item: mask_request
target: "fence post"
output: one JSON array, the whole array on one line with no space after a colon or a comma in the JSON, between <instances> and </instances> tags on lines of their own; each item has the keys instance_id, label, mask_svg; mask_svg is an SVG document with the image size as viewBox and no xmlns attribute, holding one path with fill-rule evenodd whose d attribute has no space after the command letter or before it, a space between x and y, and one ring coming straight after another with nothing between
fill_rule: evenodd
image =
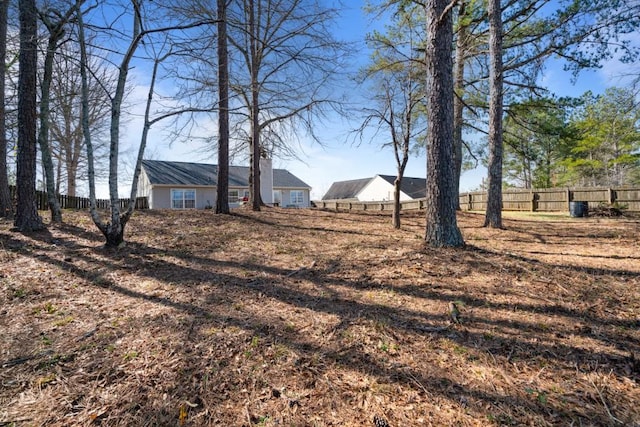
<instances>
[{"instance_id":1,"label":"fence post","mask_svg":"<svg viewBox=\"0 0 640 427\"><path fill-rule=\"evenodd\" d=\"M570 211L571 193L571 191L567 186L566 193L567 211Z\"/></svg>"},{"instance_id":2,"label":"fence post","mask_svg":"<svg viewBox=\"0 0 640 427\"><path fill-rule=\"evenodd\" d=\"M608 202L611 206L612 205L614 204L616 199L614 190L611 188L609 188L607 189L608 193Z\"/></svg>"},{"instance_id":3,"label":"fence post","mask_svg":"<svg viewBox=\"0 0 640 427\"><path fill-rule=\"evenodd\" d=\"M530 200L531 204L530 209L531 212L535 212L536 211L535 200L536 199L536 195L533 190L534 189L531 189L530 196Z\"/></svg>"}]
</instances>

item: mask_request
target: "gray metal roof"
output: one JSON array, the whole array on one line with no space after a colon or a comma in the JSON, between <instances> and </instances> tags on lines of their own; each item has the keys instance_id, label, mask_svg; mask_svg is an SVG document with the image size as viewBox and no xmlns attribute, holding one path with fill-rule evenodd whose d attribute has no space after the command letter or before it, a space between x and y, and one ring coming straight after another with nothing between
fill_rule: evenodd
<instances>
[{"instance_id":1,"label":"gray metal roof","mask_svg":"<svg viewBox=\"0 0 640 427\"><path fill-rule=\"evenodd\" d=\"M403 177L401 185L401 191L403 192L413 199L418 199L426 197L426 178L421 178ZM386 175L378 175L383 179L393 185L396 178L396 176Z\"/></svg>"},{"instance_id":2,"label":"gray metal roof","mask_svg":"<svg viewBox=\"0 0 640 427\"><path fill-rule=\"evenodd\" d=\"M334 182L326 193L321 200L352 199L356 199L359 192L376 177L368 178L344 181ZM413 199L417 199L426 197L426 179L420 178L403 177L401 187L401 191L408 195ZM393 185L396 177L389 175L376 175Z\"/></svg>"},{"instance_id":3,"label":"gray metal roof","mask_svg":"<svg viewBox=\"0 0 640 427\"><path fill-rule=\"evenodd\" d=\"M372 178L367 178L363 179L360 179L344 181L334 182L326 193L322 198L322 200L351 199L355 199L358 193L370 182Z\"/></svg>"},{"instance_id":4,"label":"gray metal roof","mask_svg":"<svg viewBox=\"0 0 640 427\"><path fill-rule=\"evenodd\" d=\"M217 165L198 163L167 161L143 160L142 167L152 185L208 186L217 186L217 179L218 169ZM282 169L273 169L274 187L281 188L311 188L310 186L286 170ZM229 187L248 187L249 167L243 166L229 166Z\"/></svg>"}]
</instances>

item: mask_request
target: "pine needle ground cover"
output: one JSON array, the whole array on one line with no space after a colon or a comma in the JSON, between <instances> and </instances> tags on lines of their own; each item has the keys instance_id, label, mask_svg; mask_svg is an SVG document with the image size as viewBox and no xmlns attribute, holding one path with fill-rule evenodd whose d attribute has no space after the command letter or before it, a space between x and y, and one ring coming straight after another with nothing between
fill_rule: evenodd
<instances>
[{"instance_id":1,"label":"pine needle ground cover","mask_svg":"<svg viewBox=\"0 0 640 427\"><path fill-rule=\"evenodd\" d=\"M272 208L256 213L240 209L230 216L217 216L208 211L137 211L127 230L127 246L117 251L107 250L86 212L65 211L63 225L27 236L11 232L11 222L0 222L0 425L17 426L374 426L445 426L529 425L640 426L640 220L633 218L506 217L506 230L482 229L483 215L459 213L459 223L468 247L459 251L423 248L424 218L419 214L405 214L401 231L392 229L389 215Z\"/></svg>"}]
</instances>

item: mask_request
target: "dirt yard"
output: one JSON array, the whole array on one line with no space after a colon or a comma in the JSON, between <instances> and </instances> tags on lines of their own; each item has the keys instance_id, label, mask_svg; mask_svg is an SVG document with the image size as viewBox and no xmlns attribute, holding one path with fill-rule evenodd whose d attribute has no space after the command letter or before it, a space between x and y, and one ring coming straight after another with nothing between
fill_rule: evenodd
<instances>
[{"instance_id":1,"label":"dirt yard","mask_svg":"<svg viewBox=\"0 0 640 427\"><path fill-rule=\"evenodd\" d=\"M506 230L482 229L483 215L462 213L458 220L468 247L460 250L423 248L424 220L421 214L406 215L400 231L392 229L388 215L270 208L257 214L243 209L230 216L217 216L208 211L138 211L127 229L127 247L114 252L102 248L102 240L87 213L64 211L64 225L28 237L11 231L9 221L0 222L0 426L489 426L640 426L640 218L574 219L563 216L506 215ZM451 321L450 302L460 309L460 324Z\"/></svg>"}]
</instances>

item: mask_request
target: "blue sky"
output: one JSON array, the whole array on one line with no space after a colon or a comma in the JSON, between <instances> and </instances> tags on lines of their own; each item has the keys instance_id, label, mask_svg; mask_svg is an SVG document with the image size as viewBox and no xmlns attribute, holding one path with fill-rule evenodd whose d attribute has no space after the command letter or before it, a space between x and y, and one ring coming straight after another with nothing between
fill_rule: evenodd
<instances>
[{"instance_id":1,"label":"blue sky","mask_svg":"<svg viewBox=\"0 0 640 427\"><path fill-rule=\"evenodd\" d=\"M396 175L395 161L391 149L380 149L380 141L373 140L356 145L352 143L354 138L350 131L355 124L349 124L342 118L337 117L326 124L326 131L318 132L325 135L326 144L321 146L309 140L303 139L297 142L301 146L300 160L291 160L273 159L274 167L287 169L312 187L311 199L320 199L334 181L372 177L377 174ZM615 78L626 68L616 61L605 64L602 69L582 72L575 84L571 82L571 76L562 70L561 64L552 60L548 64L542 83L558 96L577 96L589 89L598 94L608 87L621 83ZM159 126L152 130L149 146L146 157L158 160L167 160L215 163L215 156L204 158L201 147L177 142L169 145L166 135ZM370 22L361 10L358 2L350 2L349 7L341 16L337 31L345 39L362 42L366 33L371 31L375 26L380 26L380 22ZM486 170L481 167L474 170L464 172L461 178L461 191L468 191L478 188L486 174ZM123 143L132 147L138 147L141 124L135 113L122 134ZM405 176L410 177L426 177L426 160L424 155L410 157ZM146 99L146 86L139 81L132 98ZM121 197L128 195L130 183L122 179L120 189ZM217 127L213 123L204 123L201 132L211 131L214 135ZM98 189L98 197L106 197L106 186L100 185ZM367 55L363 45L357 60L366 61ZM143 109L143 102L138 102L134 110ZM136 80L135 72L131 75ZM143 75L137 78L143 80Z\"/></svg>"}]
</instances>

